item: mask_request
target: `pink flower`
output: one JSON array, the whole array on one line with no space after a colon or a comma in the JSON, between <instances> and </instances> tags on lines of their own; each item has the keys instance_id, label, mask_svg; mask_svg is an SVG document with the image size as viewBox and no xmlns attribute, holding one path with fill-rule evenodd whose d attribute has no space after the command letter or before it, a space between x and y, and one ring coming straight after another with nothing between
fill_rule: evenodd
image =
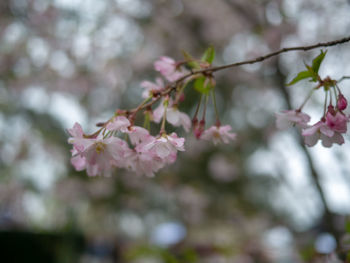
<instances>
[{"instance_id":1,"label":"pink flower","mask_svg":"<svg viewBox=\"0 0 350 263\"><path fill-rule=\"evenodd\" d=\"M80 171L84 170L85 168L86 170L86 161L85 157L82 156L78 154L78 155L73 156L71 159L71 164L74 166L75 170Z\"/></svg>"},{"instance_id":2,"label":"pink flower","mask_svg":"<svg viewBox=\"0 0 350 263\"><path fill-rule=\"evenodd\" d=\"M236 134L228 132L232 129L230 125L226 125L224 126L212 126L208 129L204 131L200 138L206 140L212 140L215 145L222 142L228 144L230 140L234 140L236 136Z\"/></svg>"},{"instance_id":3,"label":"pink flower","mask_svg":"<svg viewBox=\"0 0 350 263\"><path fill-rule=\"evenodd\" d=\"M97 174L103 174L101 173L109 174L111 169L112 165L119 167L124 167L125 163L125 156L130 150L126 142L116 137L109 137L111 138L97 140L93 147L86 153L86 159L89 166L94 166L94 170L98 170ZM99 168L95 168L96 165ZM87 170L87 171L89 175L89 170Z\"/></svg>"},{"instance_id":4,"label":"pink flower","mask_svg":"<svg viewBox=\"0 0 350 263\"><path fill-rule=\"evenodd\" d=\"M287 129L293 126L293 125L297 125L299 127L303 128L307 127L307 124L310 120L310 116L304 113L294 110L287 110L279 113L275 113L276 119L276 126L277 128L282 130Z\"/></svg>"},{"instance_id":5,"label":"pink flower","mask_svg":"<svg viewBox=\"0 0 350 263\"><path fill-rule=\"evenodd\" d=\"M127 131L128 134L131 142L134 146L135 145L139 144L151 137L148 130L138 126L131 126Z\"/></svg>"},{"instance_id":6,"label":"pink flower","mask_svg":"<svg viewBox=\"0 0 350 263\"><path fill-rule=\"evenodd\" d=\"M94 139L90 138L86 138L84 137L84 133L79 123L75 123L72 129L68 129L68 132L71 136L73 136L68 139L68 143L73 144L73 148L72 153L73 155L77 153L77 152L81 152L83 151L94 143Z\"/></svg>"},{"instance_id":7,"label":"pink flower","mask_svg":"<svg viewBox=\"0 0 350 263\"><path fill-rule=\"evenodd\" d=\"M342 113L338 112L334 115L333 115L329 112L327 112L326 117L326 123L328 127L334 131L341 133L346 133L347 129L347 126L348 118L344 115Z\"/></svg>"},{"instance_id":8,"label":"pink flower","mask_svg":"<svg viewBox=\"0 0 350 263\"><path fill-rule=\"evenodd\" d=\"M172 82L177 80L187 74L187 71L184 70L180 71L177 67L176 63L172 58L164 56L161 57L161 58L154 63L155 70L160 72L168 81Z\"/></svg>"},{"instance_id":9,"label":"pink flower","mask_svg":"<svg viewBox=\"0 0 350 263\"><path fill-rule=\"evenodd\" d=\"M347 101L345 97L344 98L343 94L339 94L338 98L337 107L340 111L345 110L347 106Z\"/></svg>"},{"instance_id":10,"label":"pink flower","mask_svg":"<svg viewBox=\"0 0 350 263\"><path fill-rule=\"evenodd\" d=\"M164 83L162 79L160 78L156 78L156 83L155 83L148 81L144 81L141 83L141 87L144 88L144 92L142 93L142 97L145 98L145 99L151 97L149 96L153 96L154 92L159 92L163 90L164 88Z\"/></svg>"},{"instance_id":11,"label":"pink flower","mask_svg":"<svg viewBox=\"0 0 350 263\"><path fill-rule=\"evenodd\" d=\"M182 126L186 132L190 132L189 131L191 127L191 120L189 116L185 113L179 111L177 107L171 107L167 109L167 114L166 118L168 122L172 124L174 126Z\"/></svg>"},{"instance_id":12,"label":"pink flower","mask_svg":"<svg viewBox=\"0 0 350 263\"><path fill-rule=\"evenodd\" d=\"M174 157L174 153L176 154L177 151L184 151L184 143L185 139L184 138L180 138L174 133L173 133L169 135L163 135L159 137L154 140L152 140L141 147L135 147L141 152L154 152L159 158L164 159L168 162L168 161L172 161Z\"/></svg>"},{"instance_id":13,"label":"pink flower","mask_svg":"<svg viewBox=\"0 0 350 263\"><path fill-rule=\"evenodd\" d=\"M163 159L157 156L153 151L145 150L144 146L150 142L156 139L152 137L138 145L134 150L130 151L126 157L126 164L125 168L129 169L139 175L145 175L150 177L154 176L154 173L163 168L166 163Z\"/></svg>"},{"instance_id":14,"label":"pink flower","mask_svg":"<svg viewBox=\"0 0 350 263\"><path fill-rule=\"evenodd\" d=\"M336 143L340 145L344 143L344 139L340 133L333 130L324 122L320 121L315 124L314 125L303 130L302 129L302 134L305 138L305 144L309 146L313 146L320 140L322 141L322 145L325 147L331 147L333 143Z\"/></svg>"},{"instance_id":15,"label":"pink flower","mask_svg":"<svg viewBox=\"0 0 350 263\"><path fill-rule=\"evenodd\" d=\"M124 116L116 116L112 121L107 124L106 129L112 131L116 131L127 132L128 130L128 128L131 124L129 120Z\"/></svg>"},{"instance_id":16,"label":"pink flower","mask_svg":"<svg viewBox=\"0 0 350 263\"><path fill-rule=\"evenodd\" d=\"M182 126L185 130L187 132L190 130L191 126L191 120L187 114L183 112L180 112L176 106L171 106L167 108L166 116L166 120L172 125L177 127ZM153 118L154 122L159 123L162 119L164 114L165 108L163 102L161 102L157 108L153 111ZM172 102L170 100L169 104L171 105Z\"/></svg>"},{"instance_id":17,"label":"pink flower","mask_svg":"<svg viewBox=\"0 0 350 263\"><path fill-rule=\"evenodd\" d=\"M89 176L103 175L107 176L111 174L112 166L124 167L125 161L124 157L126 153L130 151L126 142L116 137L110 137L105 139L101 136L95 139L91 139L92 143L82 151L78 152L75 156L72 157L71 161L73 165L77 170L81 170L86 169Z\"/></svg>"}]
</instances>

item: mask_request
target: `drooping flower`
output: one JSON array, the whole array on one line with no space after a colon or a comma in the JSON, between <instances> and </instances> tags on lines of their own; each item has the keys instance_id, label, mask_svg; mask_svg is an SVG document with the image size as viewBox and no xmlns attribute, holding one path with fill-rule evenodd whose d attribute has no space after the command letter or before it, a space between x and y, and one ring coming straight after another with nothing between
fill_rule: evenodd
<instances>
[{"instance_id":1,"label":"drooping flower","mask_svg":"<svg viewBox=\"0 0 350 263\"><path fill-rule=\"evenodd\" d=\"M179 111L179 109L175 106L170 106L172 102L173 101L170 101L166 113L166 120L172 125L177 127L182 126L185 130L187 132L190 130L191 126L191 120L187 114L183 112ZM165 111L165 107L162 101L158 106L153 112L153 118L154 122L159 123L162 119Z\"/></svg>"},{"instance_id":2,"label":"drooping flower","mask_svg":"<svg viewBox=\"0 0 350 263\"><path fill-rule=\"evenodd\" d=\"M130 126L126 133L128 133L130 140L133 145L136 145L141 143L148 139L151 135L150 135L148 130L144 128L137 126Z\"/></svg>"},{"instance_id":3,"label":"drooping flower","mask_svg":"<svg viewBox=\"0 0 350 263\"><path fill-rule=\"evenodd\" d=\"M163 90L164 88L164 83L162 79L160 78L156 78L156 82L155 83L148 81L144 81L141 83L141 87L145 89L144 90L142 94L142 97L146 99L153 95L155 92L159 92Z\"/></svg>"},{"instance_id":4,"label":"drooping flower","mask_svg":"<svg viewBox=\"0 0 350 263\"><path fill-rule=\"evenodd\" d=\"M211 126L209 129L205 130L201 136L200 135L200 139L208 140L212 140L215 145L222 142L227 144L231 141L229 140L233 140L236 138L236 134L234 133L230 133L231 128L232 129L230 125L220 126L218 126L214 125L216 126Z\"/></svg>"},{"instance_id":5,"label":"drooping flower","mask_svg":"<svg viewBox=\"0 0 350 263\"><path fill-rule=\"evenodd\" d=\"M182 126L186 132L190 132L189 131L191 127L191 120L189 116L185 113L184 112L180 112L177 107L171 107L167 109L167 121L173 125L174 126Z\"/></svg>"},{"instance_id":6,"label":"drooping flower","mask_svg":"<svg viewBox=\"0 0 350 263\"><path fill-rule=\"evenodd\" d=\"M174 159L173 154L177 152L178 151L184 151L184 143L185 139L177 136L176 133L173 133L169 135L162 135L156 139L152 140L141 147L135 147L137 148L142 152L147 152L152 151L159 157L168 161L168 158Z\"/></svg>"},{"instance_id":7,"label":"drooping flower","mask_svg":"<svg viewBox=\"0 0 350 263\"><path fill-rule=\"evenodd\" d=\"M126 155L126 163L125 168L129 169L139 175L145 175L150 177L154 176L154 173L164 167L166 163L163 159L156 155L154 151L145 148L144 146L156 140L153 136L149 136L149 137L139 144L131 151Z\"/></svg>"},{"instance_id":8,"label":"drooping flower","mask_svg":"<svg viewBox=\"0 0 350 263\"><path fill-rule=\"evenodd\" d=\"M177 80L187 74L187 71L178 68L176 62L176 61L171 58L166 56L161 56L160 59L155 62L154 65L155 70L160 72L168 81L172 82Z\"/></svg>"},{"instance_id":9,"label":"drooping flower","mask_svg":"<svg viewBox=\"0 0 350 263\"><path fill-rule=\"evenodd\" d=\"M313 146L320 140L322 141L322 145L325 147L331 147L333 143L336 143L340 145L344 143L344 139L342 135L338 132L333 130L323 121L320 121L310 127L307 128L302 130L302 135L304 136L305 144L309 146Z\"/></svg>"},{"instance_id":10,"label":"drooping flower","mask_svg":"<svg viewBox=\"0 0 350 263\"><path fill-rule=\"evenodd\" d=\"M128 130L128 128L131 124L129 120L124 116L115 116L112 121L107 124L106 129L110 131L116 131L127 132Z\"/></svg>"},{"instance_id":11,"label":"drooping flower","mask_svg":"<svg viewBox=\"0 0 350 263\"><path fill-rule=\"evenodd\" d=\"M302 112L295 110L287 110L279 113L275 113L276 119L276 126L277 128L282 130L287 129L295 125L298 127L302 128L306 128L307 124L310 120L310 116Z\"/></svg>"},{"instance_id":12,"label":"drooping flower","mask_svg":"<svg viewBox=\"0 0 350 263\"><path fill-rule=\"evenodd\" d=\"M347 127L348 117L339 112L336 112L335 115L334 115L329 112L327 112L326 117L326 123L328 127L332 130L336 132L342 133L346 133L347 129Z\"/></svg>"}]
</instances>

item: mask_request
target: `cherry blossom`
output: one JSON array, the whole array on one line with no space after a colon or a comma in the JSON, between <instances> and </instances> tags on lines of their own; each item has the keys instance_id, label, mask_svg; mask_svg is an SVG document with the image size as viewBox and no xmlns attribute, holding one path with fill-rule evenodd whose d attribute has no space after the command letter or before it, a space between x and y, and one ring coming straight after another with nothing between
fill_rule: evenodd
<instances>
[{"instance_id":1,"label":"cherry blossom","mask_svg":"<svg viewBox=\"0 0 350 263\"><path fill-rule=\"evenodd\" d=\"M295 110L287 110L279 113L275 113L276 119L276 126L277 128L282 130L287 129L295 125L298 127L302 128L306 128L307 124L310 120L310 116L302 112Z\"/></svg>"},{"instance_id":2,"label":"cherry blossom","mask_svg":"<svg viewBox=\"0 0 350 263\"><path fill-rule=\"evenodd\" d=\"M215 145L222 142L228 144L230 140L234 140L236 136L236 134L232 133L230 133L231 128L232 129L230 125L220 126L218 126L214 125L216 126L211 126L209 129L205 130L201 136L200 135L200 139L208 140L212 140Z\"/></svg>"},{"instance_id":3,"label":"cherry blossom","mask_svg":"<svg viewBox=\"0 0 350 263\"><path fill-rule=\"evenodd\" d=\"M80 124L79 123L75 123L73 127L74 128L68 129L68 133L72 136L68 139L68 143L73 144L73 148L72 153L73 155L79 152L81 152L83 151L94 143L94 139L90 138L86 138L84 137L84 133Z\"/></svg>"},{"instance_id":4,"label":"cherry blossom","mask_svg":"<svg viewBox=\"0 0 350 263\"><path fill-rule=\"evenodd\" d=\"M184 138L180 138L175 134L177 133L173 133L169 135L164 134L146 144L141 148L139 148L141 152L145 152L154 151L155 152L157 156L168 161L169 156L171 161L175 157L172 155L178 151L184 151L184 143L185 139Z\"/></svg>"},{"instance_id":5,"label":"cherry blossom","mask_svg":"<svg viewBox=\"0 0 350 263\"><path fill-rule=\"evenodd\" d=\"M154 176L154 173L158 171L165 166L166 162L161 158L157 156L155 152L145 147L147 145L152 142L156 140L153 136L149 136L144 139L144 141L140 143L136 146L134 150L130 151L126 156L126 163L125 168L129 169L139 175Z\"/></svg>"},{"instance_id":6,"label":"cherry blossom","mask_svg":"<svg viewBox=\"0 0 350 263\"><path fill-rule=\"evenodd\" d=\"M334 131L341 133L346 133L347 129L347 125L348 119L346 116L339 112L335 112L337 113L334 115L329 112L327 112L326 117L326 123L328 127Z\"/></svg>"},{"instance_id":7,"label":"cherry blossom","mask_svg":"<svg viewBox=\"0 0 350 263\"><path fill-rule=\"evenodd\" d=\"M105 139L101 137L96 138L95 142L88 148L84 151L79 154L86 159L86 169L89 176L103 175L108 176L111 174L112 166L124 167L125 163L125 157L130 150L126 142L116 137L113 136Z\"/></svg>"},{"instance_id":8,"label":"cherry blossom","mask_svg":"<svg viewBox=\"0 0 350 263\"><path fill-rule=\"evenodd\" d=\"M82 156L76 152L75 154L72 153L73 155L71 159L71 163L77 171L81 171L85 169L86 169L86 158Z\"/></svg>"},{"instance_id":9,"label":"cherry blossom","mask_svg":"<svg viewBox=\"0 0 350 263\"><path fill-rule=\"evenodd\" d=\"M154 63L154 66L155 70L160 72L168 81L172 82L177 80L187 74L188 72L184 70L179 71L181 70L177 67L176 61L171 58L166 56L162 56L161 58Z\"/></svg>"},{"instance_id":10,"label":"cherry blossom","mask_svg":"<svg viewBox=\"0 0 350 263\"><path fill-rule=\"evenodd\" d=\"M185 113L179 111L177 107L174 106L167 109L167 113L166 118L167 116L167 121L173 125L174 126L182 126L186 132L190 132L189 131L191 127L191 120L189 116Z\"/></svg>"},{"instance_id":11,"label":"cherry blossom","mask_svg":"<svg viewBox=\"0 0 350 263\"><path fill-rule=\"evenodd\" d=\"M128 128L131 124L129 120L124 116L115 116L112 121L107 124L106 129L112 131L116 131L127 132L128 130Z\"/></svg>"},{"instance_id":12,"label":"cherry blossom","mask_svg":"<svg viewBox=\"0 0 350 263\"><path fill-rule=\"evenodd\" d=\"M144 128L137 126L132 126L125 132L128 133L130 140L133 145L136 145L141 143L148 139L151 135L150 135L148 130Z\"/></svg>"},{"instance_id":13,"label":"cherry blossom","mask_svg":"<svg viewBox=\"0 0 350 263\"><path fill-rule=\"evenodd\" d=\"M167 108L166 113L166 120L172 125L177 127L182 126L186 132L190 132L189 131L191 127L191 120L189 116L185 113L180 111L179 110L176 106L171 106L169 107ZM161 120L164 114L165 110L164 104L162 101L157 108L153 111L153 118L154 122L159 123ZM169 102L170 106L172 102L172 101Z\"/></svg>"},{"instance_id":14,"label":"cherry blossom","mask_svg":"<svg viewBox=\"0 0 350 263\"><path fill-rule=\"evenodd\" d=\"M141 83L141 87L145 89L144 90L142 94L142 97L145 98L145 99L151 97L149 96L153 96L154 93L162 91L164 88L164 83L162 79L160 78L156 78L156 82L155 83L148 81L144 81Z\"/></svg>"},{"instance_id":15,"label":"cherry blossom","mask_svg":"<svg viewBox=\"0 0 350 263\"><path fill-rule=\"evenodd\" d=\"M123 167L124 163L124 155L130 150L126 142L116 137L103 138L101 134L97 136L85 136L79 123L75 123L72 129L67 130L71 136L68 140L73 146L71 162L75 169L79 171L86 169L89 176L104 175L110 175L113 166Z\"/></svg>"},{"instance_id":16,"label":"cherry blossom","mask_svg":"<svg viewBox=\"0 0 350 263\"><path fill-rule=\"evenodd\" d=\"M323 121L318 122L312 126L307 128L302 131L302 134L305 138L305 144L309 146L313 146L320 140L322 141L322 145L325 147L331 147L333 143L336 143L340 145L344 143L344 139L342 135L340 133L333 130Z\"/></svg>"}]
</instances>

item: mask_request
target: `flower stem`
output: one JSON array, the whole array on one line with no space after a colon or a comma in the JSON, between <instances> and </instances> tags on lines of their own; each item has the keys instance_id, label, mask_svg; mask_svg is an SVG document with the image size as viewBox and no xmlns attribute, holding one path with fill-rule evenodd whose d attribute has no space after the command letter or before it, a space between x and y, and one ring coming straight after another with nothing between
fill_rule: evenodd
<instances>
[{"instance_id":1,"label":"flower stem","mask_svg":"<svg viewBox=\"0 0 350 263\"><path fill-rule=\"evenodd\" d=\"M205 120L206 110L208 102L208 95L205 95L205 100L203 112L202 116L202 120Z\"/></svg>"},{"instance_id":2,"label":"flower stem","mask_svg":"<svg viewBox=\"0 0 350 263\"><path fill-rule=\"evenodd\" d=\"M212 98L214 106L216 117L216 121L217 125L220 125L220 121L216 102L215 90L213 88L212 93Z\"/></svg>"},{"instance_id":3,"label":"flower stem","mask_svg":"<svg viewBox=\"0 0 350 263\"><path fill-rule=\"evenodd\" d=\"M166 133L165 129L166 117L167 110L168 106L168 100L167 98L164 102L164 112L162 121L161 125L160 134L162 135Z\"/></svg>"},{"instance_id":4,"label":"flower stem","mask_svg":"<svg viewBox=\"0 0 350 263\"><path fill-rule=\"evenodd\" d=\"M314 88L311 90L301 105L301 106L296 110L300 112L305 105L308 100L309 100L313 93L315 89L318 89L316 88L318 87Z\"/></svg>"},{"instance_id":5,"label":"flower stem","mask_svg":"<svg viewBox=\"0 0 350 263\"><path fill-rule=\"evenodd\" d=\"M324 112L323 117L325 117L327 108L328 93L328 89L326 92L324 104Z\"/></svg>"},{"instance_id":6,"label":"flower stem","mask_svg":"<svg viewBox=\"0 0 350 263\"><path fill-rule=\"evenodd\" d=\"M199 111L202 100L203 95L201 93L199 101L197 105L193 119L196 119Z\"/></svg>"}]
</instances>

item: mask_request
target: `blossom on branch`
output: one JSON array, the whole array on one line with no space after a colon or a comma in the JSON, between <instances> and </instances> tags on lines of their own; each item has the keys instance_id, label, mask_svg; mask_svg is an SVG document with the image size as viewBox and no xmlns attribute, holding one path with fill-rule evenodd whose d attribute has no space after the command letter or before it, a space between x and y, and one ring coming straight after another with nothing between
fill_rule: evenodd
<instances>
[{"instance_id":1,"label":"blossom on branch","mask_svg":"<svg viewBox=\"0 0 350 263\"><path fill-rule=\"evenodd\" d=\"M208 129L204 131L202 135L201 134L200 139L209 140L213 141L214 145L217 145L218 143L222 143L222 142L227 144L231 141L229 140L233 140L236 138L236 134L235 133L231 133L230 130L232 129L230 125L221 126L217 126L215 125L213 126L212 126Z\"/></svg>"},{"instance_id":2,"label":"blossom on branch","mask_svg":"<svg viewBox=\"0 0 350 263\"><path fill-rule=\"evenodd\" d=\"M155 70L160 72L168 81L172 82L177 80L184 76L188 73L186 70L182 69L177 65L176 61L171 58L166 56L162 56L161 58L154 63L154 66Z\"/></svg>"},{"instance_id":3,"label":"blossom on branch","mask_svg":"<svg viewBox=\"0 0 350 263\"><path fill-rule=\"evenodd\" d=\"M164 134L146 144L142 147L142 151L145 152L152 151L150 152L155 152L157 156L163 159L165 159L169 157L173 157L171 156L178 151L184 151L184 143L185 139L184 138L180 138L175 134L177 133L173 133L169 135Z\"/></svg>"},{"instance_id":4,"label":"blossom on branch","mask_svg":"<svg viewBox=\"0 0 350 263\"><path fill-rule=\"evenodd\" d=\"M336 132L329 127L324 121L320 121L318 122L312 126L307 128L302 131L302 134L305 138L305 144L311 147L315 145L318 141L319 140L321 140L324 147L330 147L335 143L339 144L340 145L344 143L344 139L342 135L338 132Z\"/></svg>"},{"instance_id":5,"label":"blossom on branch","mask_svg":"<svg viewBox=\"0 0 350 263\"><path fill-rule=\"evenodd\" d=\"M155 93L160 92L164 90L164 83L162 79L160 78L156 78L156 82L154 83L149 81L145 81L141 82L141 87L145 89L144 90L141 97L146 99L154 95Z\"/></svg>"},{"instance_id":6,"label":"blossom on branch","mask_svg":"<svg viewBox=\"0 0 350 263\"><path fill-rule=\"evenodd\" d=\"M171 106L166 108L166 120L172 125L177 127L182 126L186 132L190 132L189 131L191 127L191 120L189 116L185 113L184 112L180 112L179 109L175 106ZM153 118L154 122L159 123L162 119L162 118L165 113L165 109L164 104L162 101L158 106L153 112ZM172 101L170 101L169 104L172 104Z\"/></svg>"},{"instance_id":7,"label":"blossom on branch","mask_svg":"<svg viewBox=\"0 0 350 263\"><path fill-rule=\"evenodd\" d=\"M294 110L287 110L277 113L275 113L276 119L276 126L277 128L282 130L287 129L295 125L296 126L302 128L306 128L307 124L310 120L310 116L300 111Z\"/></svg>"},{"instance_id":8,"label":"blossom on branch","mask_svg":"<svg viewBox=\"0 0 350 263\"><path fill-rule=\"evenodd\" d=\"M129 120L124 116L117 116L113 118L112 121L107 124L106 128L110 131L117 131L126 132L131 124Z\"/></svg>"}]
</instances>

